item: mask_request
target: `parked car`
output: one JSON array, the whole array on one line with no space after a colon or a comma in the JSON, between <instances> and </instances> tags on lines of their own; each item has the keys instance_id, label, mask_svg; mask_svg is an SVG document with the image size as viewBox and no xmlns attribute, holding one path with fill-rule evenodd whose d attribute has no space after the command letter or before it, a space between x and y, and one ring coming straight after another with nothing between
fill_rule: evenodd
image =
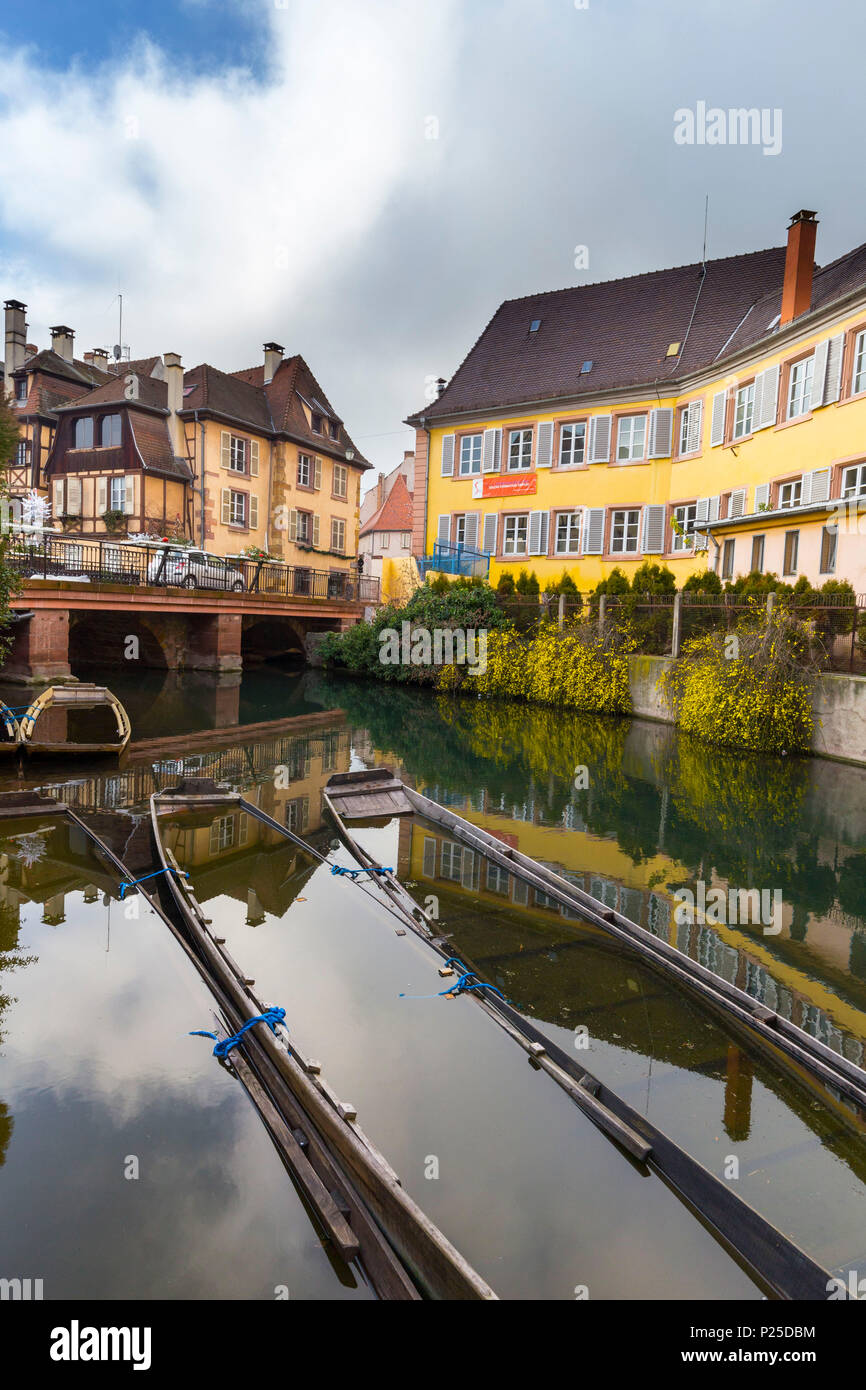
<instances>
[{"instance_id":1,"label":"parked car","mask_svg":"<svg viewBox=\"0 0 866 1390\"><path fill-rule=\"evenodd\" d=\"M148 567L148 579L150 583L158 583L187 588L204 588L228 590L238 592L245 590L245 583L242 574L223 559L197 550L177 548L153 555Z\"/></svg>"}]
</instances>

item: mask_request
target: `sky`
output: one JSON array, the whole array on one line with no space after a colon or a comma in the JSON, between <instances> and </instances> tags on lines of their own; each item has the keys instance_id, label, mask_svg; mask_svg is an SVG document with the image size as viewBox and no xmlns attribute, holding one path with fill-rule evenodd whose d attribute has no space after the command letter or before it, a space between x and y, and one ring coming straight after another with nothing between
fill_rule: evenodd
<instances>
[{"instance_id":1,"label":"sky","mask_svg":"<svg viewBox=\"0 0 866 1390\"><path fill-rule=\"evenodd\" d=\"M436 377L451 377L503 299L701 260L707 197L707 256L718 257L784 244L790 215L804 206L819 211L817 260L823 264L866 240L862 55L866 45L866 7L839 0L601 0L147 0L32 0L28 7L0 0L0 293L28 303L29 341L48 347L50 324L67 323L76 331L76 354L118 341L118 292L124 295L123 339L135 357L177 351L187 367L205 360L227 371L256 365L269 339L303 355L364 456L387 472L414 442L402 420L425 403ZM756 143L698 143L701 103L707 111L746 107L766 111L766 135ZM684 112L694 113L693 143L683 143Z\"/></svg>"}]
</instances>

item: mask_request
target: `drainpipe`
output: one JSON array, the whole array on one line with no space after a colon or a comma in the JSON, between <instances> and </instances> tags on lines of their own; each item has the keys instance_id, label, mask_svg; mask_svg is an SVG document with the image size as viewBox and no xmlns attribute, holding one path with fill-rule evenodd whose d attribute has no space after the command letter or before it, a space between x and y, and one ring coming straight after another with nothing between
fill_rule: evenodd
<instances>
[{"instance_id":1,"label":"drainpipe","mask_svg":"<svg viewBox=\"0 0 866 1390\"><path fill-rule=\"evenodd\" d=\"M194 423L199 426L200 436L200 549L205 550L205 483L204 479L205 457L205 427L203 422L199 422L197 408L194 412Z\"/></svg>"}]
</instances>

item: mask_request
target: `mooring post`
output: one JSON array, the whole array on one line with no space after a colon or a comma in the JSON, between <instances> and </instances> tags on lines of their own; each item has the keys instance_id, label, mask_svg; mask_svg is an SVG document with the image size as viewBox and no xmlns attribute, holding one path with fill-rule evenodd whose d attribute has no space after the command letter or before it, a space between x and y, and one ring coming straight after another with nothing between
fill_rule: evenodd
<instances>
[{"instance_id":1,"label":"mooring post","mask_svg":"<svg viewBox=\"0 0 866 1390\"><path fill-rule=\"evenodd\" d=\"M600 637L604 636L606 600L606 595L602 594L599 601L598 624L598 632Z\"/></svg>"},{"instance_id":2,"label":"mooring post","mask_svg":"<svg viewBox=\"0 0 866 1390\"><path fill-rule=\"evenodd\" d=\"M557 625L559 630L562 630L564 626L565 614L565 595L561 593L558 600L558 604Z\"/></svg>"},{"instance_id":3,"label":"mooring post","mask_svg":"<svg viewBox=\"0 0 866 1390\"><path fill-rule=\"evenodd\" d=\"M677 659L680 653L681 633L681 621L682 591L678 590L675 594L673 608L672 633L672 643L671 654L673 659Z\"/></svg>"}]
</instances>

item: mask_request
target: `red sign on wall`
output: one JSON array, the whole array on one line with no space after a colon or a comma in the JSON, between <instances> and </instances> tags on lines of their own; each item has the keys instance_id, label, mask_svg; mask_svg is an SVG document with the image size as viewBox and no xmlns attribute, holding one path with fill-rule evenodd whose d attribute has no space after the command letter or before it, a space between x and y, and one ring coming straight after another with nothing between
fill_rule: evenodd
<instances>
[{"instance_id":1,"label":"red sign on wall","mask_svg":"<svg viewBox=\"0 0 866 1390\"><path fill-rule=\"evenodd\" d=\"M537 475L533 472L519 475L493 475L473 480L473 499L479 499L500 496L522 496L535 494L537 490Z\"/></svg>"}]
</instances>

